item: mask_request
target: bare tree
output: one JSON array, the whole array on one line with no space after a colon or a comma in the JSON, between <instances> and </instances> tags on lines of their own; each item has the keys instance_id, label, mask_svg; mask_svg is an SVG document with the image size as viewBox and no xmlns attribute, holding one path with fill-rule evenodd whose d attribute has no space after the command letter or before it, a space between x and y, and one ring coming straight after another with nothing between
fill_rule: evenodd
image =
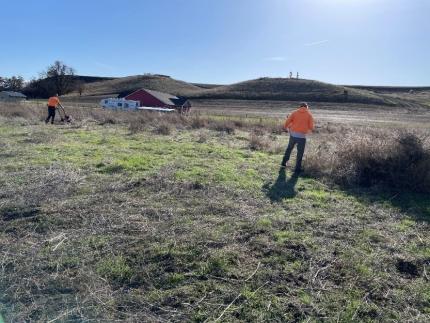
<instances>
[{"instance_id":1,"label":"bare tree","mask_svg":"<svg viewBox=\"0 0 430 323\"><path fill-rule=\"evenodd\" d=\"M52 65L48 66L47 70L41 74L42 76L49 80L52 85L55 92L61 95L70 92L74 89L74 80L75 70L71 67L67 66L67 65L60 61L55 61Z\"/></svg>"},{"instance_id":2,"label":"bare tree","mask_svg":"<svg viewBox=\"0 0 430 323\"><path fill-rule=\"evenodd\" d=\"M4 78L0 77L0 90L13 91L22 91L22 90L24 86L24 80L22 76L13 76L9 78Z\"/></svg>"},{"instance_id":3,"label":"bare tree","mask_svg":"<svg viewBox=\"0 0 430 323\"><path fill-rule=\"evenodd\" d=\"M24 90L23 88L23 93L28 96L26 97L35 98L46 98L50 96L55 91L52 86L50 87L47 83L45 79L32 78L25 86Z\"/></svg>"}]
</instances>

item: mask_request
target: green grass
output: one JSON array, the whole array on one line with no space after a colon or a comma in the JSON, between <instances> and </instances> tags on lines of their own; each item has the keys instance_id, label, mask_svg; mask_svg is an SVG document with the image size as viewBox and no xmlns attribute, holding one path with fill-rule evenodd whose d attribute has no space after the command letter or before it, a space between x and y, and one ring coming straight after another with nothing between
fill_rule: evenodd
<instances>
[{"instance_id":1,"label":"green grass","mask_svg":"<svg viewBox=\"0 0 430 323\"><path fill-rule=\"evenodd\" d=\"M107 279L113 283L119 284L126 283L131 278L133 274L132 270L126 262L126 260L121 256L116 256L116 257L104 259L99 262L96 267L96 270L99 275Z\"/></svg>"},{"instance_id":2,"label":"green grass","mask_svg":"<svg viewBox=\"0 0 430 323\"><path fill-rule=\"evenodd\" d=\"M125 320L212 321L222 315L222 321L340 321L424 321L430 319L428 268L430 244L428 232L428 203L418 194L391 200L384 194L365 191L345 191L324 184L315 179L278 173L280 155L248 150L247 133L240 131L230 134L205 130L176 130L170 135L157 135L150 131L132 135L121 125L74 128L0 123L0 226L1 275L0 280L0 310L8 321L48 321L65 314L61 319L73 321L96 319L106 321ZM286 145L286 138L276 135L273 140ZM208 138L203 142L199 139L203 131Z\"/></svg>"},{"instance_id":3,"label":"green grass","mask_svg":"<svg viewBox=\"0 0 430 323\"><path fill-rule=\"evenodd\" d=\"M155 136L149 141L146 135L129 135L123 131L115 129L101 130L80 130L59 134L48 134L56 137L54 141L46 144L41 143L22 152L22 160L11 159L3 167L22 169L28 162L40 166L48 166L54 162L62 163L75 168L92 170L96 167L98 172L108 174L122 172L135 176L139 176L156 171L168 164L176 166L175 177L182 181L198 181L206 183L222 183L243 188L256 189L261 186L263 180L258 171L265 168L269 159L271 171L276 169L277 159L273 156L258 152L245 152L241 149L231 149L219 143L206 143L197 145L191 141L187 134L180 134L174 139L163 136Z\"/></svg>"}]
</instances>

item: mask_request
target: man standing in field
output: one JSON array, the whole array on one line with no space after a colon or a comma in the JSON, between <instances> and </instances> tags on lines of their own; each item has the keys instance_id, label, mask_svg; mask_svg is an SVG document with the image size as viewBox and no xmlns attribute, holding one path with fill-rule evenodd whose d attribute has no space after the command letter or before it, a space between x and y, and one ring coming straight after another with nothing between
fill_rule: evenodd
<instances>
[{"instance_id":1,"label":"man standing in field","mask_svg":"<svg viewBox=\"0 0 430 323\"><path fill-rule=\"evenodd\" d=\"M297 144L297 155L295 171L298 174L301 170L301 165L304 153L306 142L306 135L314 129L314 122L313 117L309 110L307 103L302 103L299 108L290 115L285 122L284 127L285 130L289 130L290 134L289 144L287 148L283 159L281 165L282 168L285 168L288 161L289 161L291 153L295 145Z\"/></svg>"},{"instance_id":2,"label":"man standing in field","mask_svg":"<svg viewBox=\"0 0 430 323\"><path fill-rule=\"evenodd\" d=\"M49 98L47 106L48 106L48 116L46 120L45 119L45 123L48 123L50 119L52 119L51 122L53 125L56 112L56 109L57 107L60 103L60 101L58 97L58 94L56 94L56 95Z\"/></svg>"}]
</instances>

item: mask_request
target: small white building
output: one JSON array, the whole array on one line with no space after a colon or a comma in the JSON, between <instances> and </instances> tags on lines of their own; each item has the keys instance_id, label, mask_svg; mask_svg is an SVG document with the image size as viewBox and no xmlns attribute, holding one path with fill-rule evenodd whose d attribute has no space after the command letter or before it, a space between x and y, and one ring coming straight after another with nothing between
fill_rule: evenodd
<instances>
[{"instance_id":1,"label":"small white building","mask_svg":"<svg viewBox=\"0 0 430 323\"><path fill-rule=\"evenodd\" d=\"M130 109L135 110L140 107L140 103L137 101L131 100L127 100L123 98L108 98L100 101L100 105L101 107L106 109L121 110L128 110Z\"/></svg>"}]
</instances>

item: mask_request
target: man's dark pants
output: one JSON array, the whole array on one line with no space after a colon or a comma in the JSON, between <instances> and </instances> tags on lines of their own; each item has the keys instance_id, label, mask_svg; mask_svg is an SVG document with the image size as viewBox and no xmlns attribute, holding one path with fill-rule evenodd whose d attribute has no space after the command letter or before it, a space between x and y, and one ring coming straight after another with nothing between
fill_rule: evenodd
<instances>
[{"instance_id":1,"label":"man's dark pants","mask_svg":"<svg viewBox=\"0 0 430 323\"><path fill-rule=\"evenodd\" d=\"M291 153L295 145L297 144L297 155L295 171L300 171L306 143L306 138L299 138L291 136L290 135L289 143L287 148L283 159L281 165L285 166L288 161L289 161Z\"/></svg>"},{"instance_id":2,"label":"man's dark pants","mask_svg":"<svg viewBox=\"0 0 430 323\"><path fill-rule=\"evenodd\" d=\"M48 116L46 120L45 119L45 123L48 123L50 119L51 118L52 118L51 123L52 125L54 122L54 121L56 110L55 112L56 108L55 107L49 106L48 109Z\"/></svg>"}]
</instances>

